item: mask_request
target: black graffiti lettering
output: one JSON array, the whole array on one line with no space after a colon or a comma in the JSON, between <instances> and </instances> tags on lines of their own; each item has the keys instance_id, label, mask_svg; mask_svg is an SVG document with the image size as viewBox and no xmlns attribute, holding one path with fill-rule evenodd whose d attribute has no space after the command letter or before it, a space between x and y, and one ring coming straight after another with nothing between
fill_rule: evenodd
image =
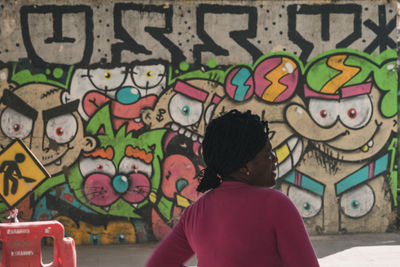
<instances>
[{"instance_id":1,"label":"black graffiti lettering","mask_svg":"<svg viewBox=\"0 0 400 267\"><path fill-rule=\"evenodd\" d=\"M205 28L205 16L207 13L216 14L248 14L248 28L244 30L233 31L229 32L229 36L240 46L246 50L252 57L254 62L258 58L263 54L260 50L248 41L248 38L255 38L257 33L257 26L258 16L256 7L240 6L223 5L200 4L197 8L196 14L197 20L197 32L198 36L203 42L203 44L195 45L193 51L194 61L196 65L200 65L202 60L201 56L202 52L211 52L218 56L229 56L229 51L218 45L214 41L206 31Z\"/></svg>"},{"instance_id":2,"label":"black graffiti lettering","mask_svg":"<svg viewBox=\"0 0 400 267\"><path fill-rule=\"evenodd\" d=\"M158 5L148 5L129 3L117 3L114 8L114 23L115 37L123 41L112 45L111 49L112 55L112 61L117 63L121 62L121 53L125 50L138 54L153 55L152 51L148 50L145 46L140 44L131 36L123 25L122 21L123 19L123 14L127 11L136 11L140 14L147 13L159 13L164 15L165 19L165 26L164 28L145 26L144 31L148 33L163 46L168 49L171 55L171 64L175 66L186 59L181 50L169 39L165 37L165 34L172 33L172 24L173 10L171 5L166 8L164 5L156 6Z\"/></svg>"},{"instance_id":3,"label":"black graffiti lettering","mask_svg":"<svg viewBox=\"0 0 400 267\"><path fill-rule=\"evenodd\" d=\"M164 109L159 109L158 114L156 116L157 121L160 122L164 120L164 115L166 112L166 110Z\"/></svg>"},{"instance_id":4,"label":"black graffiti lettering","mask_svg":"<svg viewBox=\"0 0 400 267\"><path fill-rule=\"evenodd\" d=\"M93 13L91 7L82 5L69 6L43 5L45 6L22 6L20 10L21 22L21 29L23 40L29 58L35 66L46 65L49 63L75 65L89 65L93 49ZM58 49L59 46L55 47L51 45L54 44L63 43L70 44L63 47L64 53L78 54L76 51L83 50L81 58L77 59L73 62L65 62L65 60L61 62L47 62L42 58L47 55L40 56L34 46L31 37L33 29L29 26L33 24L28 22L29 15L34 14L51 14L53 19L53 31L52 36L43 40L43 42L46 46L46 49L41 50L51 54L53 49ZM65 14L78 14L82 12L85 16L85 23L84 27L75 27L74 30L84 30L82 33L85 37L84 45L79 44L76 38L68 37L64 34L63 30L62 19ZM38 38L38 36L34 36L34 38Z\"/></svg>"},{"instance_id":5,"label":"black graffiti lettering","mask_svg":"<svg viewBox=\"0 0 400 267\"><path fill-rule=\"evenodd\" d=\"M127 9L128 6L131 7L130 9L134 10L137 5L135 4L116 4L114 8L114 21L115 37L120 39L124 41L124 43L119 43L113 44L111 49L112 51L112 62L121 62L121 52L124 50L128 50L134 53L139 54L151 55L153 53L148 50L142 45L138 44L125 29L122 24L122 11ZM139 6L143 7L142 5Z\"/></svg>"},{"instance_id":6,"label":"black graffiti lettering","mask_svg":"<svg viewBox=\"0 0 400 267\"><path fill-rule=\"evenodd\" d=\"M376 34L376 38L366 47L364 51L368 53L371 53L379 46L380 53L387 49L387 47L396 48L396 44L394 40L389 37L389 34L395 29L396 23L396 19L395 15L386 25L387 20L386 17L386 10L384 5L379 5L379 26L370 19L366 20L363 24L370 29Z\"/></svg>"},{"instance_id":7,"label":"black graffiti lettering","mask_svg":"<svg viewBox=\"0 0 400 267\"><path fill-rule=\"evenodd\" d=\"M340 48L347 47L361 37L361 12L362 10L360 5L352 4L336 5L332 4L322 5L299 5L295 4L287 6L288 18L288 35L290 40L301 48L302 50L300 58L303 62L306 62L311 53L314 48L314 44L310 41L306 40L297 30L297 15L321 15L321 41L330 41L330 14L354 14L353 25L353 31L346 37L342 40L336 43L336 48Z\"/></svg>"},{"instance_id":8,"label":"black graffiti lettering","mask_svg":"<svg viewBox=\"0 0 400 267\"><path fill-rule=\"evenodd\" d=\"M67 42L71 42L69 43L75 42L75 38L63 37L62 32L63 34L62 27L62 14L61 10L56 10L52 13L53 19L53 37L52 37L45 39L45 43L51 43L56 42L60 43Z\"/></svg>"}]
</instances>

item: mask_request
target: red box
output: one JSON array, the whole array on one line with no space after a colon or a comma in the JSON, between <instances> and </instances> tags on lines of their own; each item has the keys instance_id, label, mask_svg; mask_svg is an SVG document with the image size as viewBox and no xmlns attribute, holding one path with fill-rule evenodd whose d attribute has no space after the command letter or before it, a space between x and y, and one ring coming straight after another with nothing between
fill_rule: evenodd
<instances>
[{"instance_id":1,"label":"red box","mask_svg":"<svg viewBox=\"0 0 400 267\"><path fill-rule=\"evenodd\" d=\"M59 221L39 221L37 222L5 223L0 223L0 238L2 241L2 262L1 267L9 267L30 266L34 267L38 266L65 267L76 267L76 256L75 243L73 239L69 237L64 237L64 227ZM52 237L54 241L54 246L53 261L49 264L42 264L41 245L41 241L43 237Z\"/></svg>"}]
</instances>

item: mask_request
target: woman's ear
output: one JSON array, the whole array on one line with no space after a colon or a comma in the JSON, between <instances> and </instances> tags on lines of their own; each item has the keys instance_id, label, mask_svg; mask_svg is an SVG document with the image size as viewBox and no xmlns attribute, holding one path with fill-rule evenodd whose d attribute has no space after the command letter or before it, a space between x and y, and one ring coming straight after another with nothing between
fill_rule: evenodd
<instances>
[{"instance_id":1,"label":"woman's ear","mask_svg":"<svg viewBox=\"0 0 400 267\"><path fill-rule=\"evenodd\" d=\"M245 177L250 176L251 173L248 167L247 166L246 164L245 166L239 169L240 173L245 176Z\"/></svg>"},{"instance_id":2,"label":"woman's ear","mask_svg":"<svg viewBox=\"0 0 400 267\"><path fill-rule=\"evenodd\" d=\"M246 174L247 170L248 172L247 166L243 167L242 166L239 170L241 174Z\"/></svg>"},{"instance_id":3,"label":"woman's ear","mask_svg":"<svg viewBox=\"0 0 400 267\"><path fill-rule=\"evenodd\" d=\"M247 175L245 174L249 172L247 168L248 167L242 167L234 172L228 177L230 177L237 181L240 181L244 183L249 184L249 179L250 179L249 175Z\"/></svg>"}]
</instances>

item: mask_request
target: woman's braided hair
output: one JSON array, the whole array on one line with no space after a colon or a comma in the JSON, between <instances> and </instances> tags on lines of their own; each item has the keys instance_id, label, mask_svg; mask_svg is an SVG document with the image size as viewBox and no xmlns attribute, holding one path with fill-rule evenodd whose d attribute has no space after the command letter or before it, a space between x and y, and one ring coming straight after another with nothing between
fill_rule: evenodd
<instances>
[{"instance_id":1,"label":"woman's braided hair","mask_svg":"<svg viewBox=\"0 0 400 267\"><path fill-rule=\"evenodd\" d=\"M207 127L202 145L203 149L203 158L207 167L198 174L200 181L197 191L202 192L218 187L223 179L242 167L248 162L253 159L256 155L265 145L268 138L268 122L261 121L260 117L253 114L249 111L243 113L236 110L232 110L227 113L211 121Z\"/></svg>"}]
</instances>

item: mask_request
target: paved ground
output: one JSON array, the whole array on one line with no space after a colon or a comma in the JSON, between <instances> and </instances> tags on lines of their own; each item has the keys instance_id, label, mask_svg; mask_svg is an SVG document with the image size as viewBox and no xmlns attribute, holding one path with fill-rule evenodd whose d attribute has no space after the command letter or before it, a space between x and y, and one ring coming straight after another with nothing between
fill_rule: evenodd
<instances>
[{"instance_id":1,"label":"paved ground","mask_svg":"<svg viewBox=\"0 0 400 267\"><path fill-rule=\"evenodd\" d=\"M320 263L321 267L400 267L400 233L386 233L384 234L366 234L319 236L311 237L312 242ZM143 267L146 261L157 243L147 243L145 244L103 246L81 246L77 247L77 259L78 267L123 267L127 266L134 267ZM49 256L51 256L51 250L45 248L44 253L44 263L50 263ZM189 266L195 266L197 261L193 258L186 264Z\"/></svg>"},{"instance_id":2,"label":"paved ground","mask_svg":"<svg viewBox=\"0 0 400 267\"><path fill-rule=\"evenodd\" d=\"M366 234L331 236L319 236L311 237L312 242L320 262L321 267L400 267L400 233L387 233L385 234ZM146 244L141 244L118 246L83 246L77 247L77 259L79 267L87 267L91 266L100 267L121 267L125 266L138 267L142 267L156 245L156 243L150 243ZM191 266L197 265L195 259L191 259L187 264Z\"/></svg>"}]
</instances>

